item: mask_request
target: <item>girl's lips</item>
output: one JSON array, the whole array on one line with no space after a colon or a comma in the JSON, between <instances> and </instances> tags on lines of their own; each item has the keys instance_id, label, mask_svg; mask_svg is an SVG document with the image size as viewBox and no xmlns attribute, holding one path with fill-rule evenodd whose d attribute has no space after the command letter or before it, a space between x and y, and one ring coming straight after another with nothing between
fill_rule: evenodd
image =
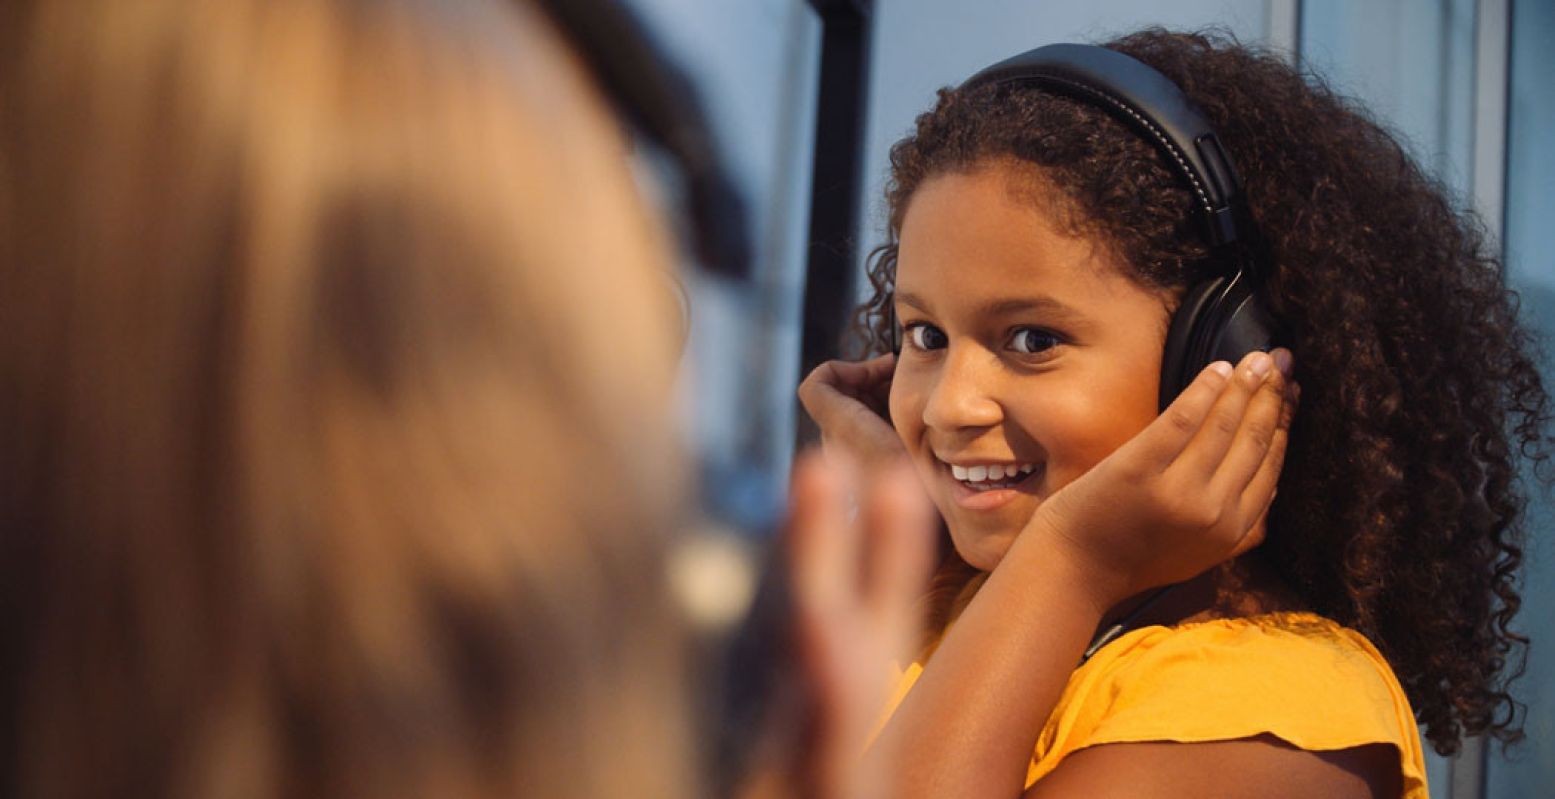
<instances>
[{"instance_id":1,"label":"girl's lips","mask_svg":"<svg viewBox=\"0 0 1555 799\"><path fill-rule=\"evenodd\" d=\"M997 509L1016 499L1020 494L1034 494L1035 479L1044 474L1046 466L1040 464L1031 473L1024 475L1020 481L1009 487L985 490L974 490L953 477L948 466L941 463L941 473L950 486L951 497L958 507L973 511L988 511Z\"/></svg>"}]
</instances>

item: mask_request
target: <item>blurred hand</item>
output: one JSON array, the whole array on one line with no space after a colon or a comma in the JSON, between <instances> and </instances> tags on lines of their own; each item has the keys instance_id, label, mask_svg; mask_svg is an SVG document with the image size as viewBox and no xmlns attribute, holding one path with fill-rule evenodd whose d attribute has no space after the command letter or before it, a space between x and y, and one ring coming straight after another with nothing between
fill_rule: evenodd
<instances>
[{"instance_id":1,"label":"blurred hand","mask_svg":"<svg viewBox=\"0 0 1555 799\"><path fill-rule=\"evenodd\" d=\"M1275 354L1250 353L1234 371L1224 362L1208 367L1154 422L1096 466L1043 502L1021 538L1033 535L1044 552L1064 557L1084 574L1100 611L1144 589L1187 580L1260 544L1264 533L1262 522L1273 499L1298 393L1285 382L1290 366L1290 352L1278 349Z\"/></svg>"},{"instance_id":2,"label":"blurred hand","mask_svg":"<svg viewBox=\"0 0 1555 799\"><path fill-rule=\"evenodd\" d=\"M867 737L893 686L888 664L911 651L921 624L914 609L924 589L932 565L936 516L911 467L903 460L867 469L850 468L845 458L821 457L814 450L800 456L793 477L791 522L787 532L788 556L795 605L800 661L816 708L806 795L830 799L861 799L889 784L882 776L865 773L861 758ZM847 496L858 496L857 518L850 518ZM871 478L858 487L859 475Z\"/></svg>"},{"instance_id":3,"label":"blurred hand","mask_svg":"<svg viewBox=\"0 0 1555 799\"><path fill-rule=\"evenodd\" d=\"M799 386L798 395L802 405L821 430L823 449L830 455L842 455L866 466L893 461L905 456L905 449L888 419L888 399L896 358L891 353L860 362L829 361L815 368Z\"/></svg>"}]
</instances>

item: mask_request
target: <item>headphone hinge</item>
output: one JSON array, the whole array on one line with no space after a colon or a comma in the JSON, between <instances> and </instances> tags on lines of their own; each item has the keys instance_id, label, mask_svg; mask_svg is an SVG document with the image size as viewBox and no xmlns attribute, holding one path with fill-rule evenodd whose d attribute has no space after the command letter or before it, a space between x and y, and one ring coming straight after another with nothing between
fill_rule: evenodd
<instances>
[{"instance_id":1,"label":"headphone hinge","mask_svg":"<svg viewBox=\"0 0 1555 799\"><path fill-rule=\"evenodd\" d=\"M1206 236L1212 249L1218 250L1238 242L1238 227L1235 210L1232 206L1224 206L1209 211L1204 217L1206 224Z\"/></svg>"}]
</instances>

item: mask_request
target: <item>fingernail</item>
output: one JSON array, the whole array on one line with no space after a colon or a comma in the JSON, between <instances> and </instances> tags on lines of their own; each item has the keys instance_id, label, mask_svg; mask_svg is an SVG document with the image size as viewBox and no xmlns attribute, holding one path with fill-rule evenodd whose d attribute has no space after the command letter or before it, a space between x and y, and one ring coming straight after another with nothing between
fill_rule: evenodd
<instances>
[{"instance_id":1,"label":"fingernail","mask_svg":"<svg viewBox=\"0 0 1555 799\"><path fill-rule=\"evenodd\" d=\"M1284 376L1288 378L1292 375L1293 369L1293 356L1289 350L1282 349L1278 349L1273 352L1274 365Z\"/></svg>"},{"instance_id":2,"label":"fingernail","mask_svg":"<svg viewBox=\"0 0 1555 799\"><path fill-rule=\"evenodd\" d=\"M1229 362L1223 361L1217 361L1210 364L1208 368L1224 378L1229 378L1233 372L1233 367Z\"/></svg>"},{"instance_id":3,"label":"fingernail","mask_svg":"<svg viewBox=\"0 0 1555 799\"><path fill-rule=\"evenodd\" d=\"M1248 370L1251 377L1256 381L1261 381L1270 371L1275 364L1268 354L1262 352L1253 354L1249 361Z\"/></svg>"}]
</instances>

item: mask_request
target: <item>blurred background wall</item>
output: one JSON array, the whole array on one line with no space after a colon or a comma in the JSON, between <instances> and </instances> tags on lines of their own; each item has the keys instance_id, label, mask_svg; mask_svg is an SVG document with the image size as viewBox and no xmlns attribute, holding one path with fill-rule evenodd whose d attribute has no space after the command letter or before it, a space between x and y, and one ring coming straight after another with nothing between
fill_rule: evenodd
<instances>
[{"instance_id":1,"label":"blurred background wall","mask_svg":"<svg viewBox=\"0 0 1555 799\"><path fill-rule=\"evenodd\" d=\"M1222 27L1246 42L1267 44L1358 99L1395 130L1466 207L1477 211L1505 250L1510 280L1522 295L1525 318L1550 344L1555 337L1555 130L1555 3L1541 0L1125 0L626 0L692 73L748 199L757 253L754 283L741 287L698 278L691 284L693 365L686 422L711 466L709 496L724 504L723 513L759 531L778 508L795 439L803 437L792 392L806 366L834 352L844 310L862 281L862 255L885 237L882 200L889 147L932 102L935 90L1015 52L1061 40L1093 41L1148 25L1182 28ZM1538 533L1530 546L1520 628L1536 642L1516 693L1528 703L1527 742L1508 758L1496 747L1471 742L1456 759L1427 756L1432 793L1454 799L1547 796L1555 776L1555 514L1547 495L1532 510ZM1546 375L1555 380L1555 361L1546 360Z\"/></svg>"}]
</instances>

